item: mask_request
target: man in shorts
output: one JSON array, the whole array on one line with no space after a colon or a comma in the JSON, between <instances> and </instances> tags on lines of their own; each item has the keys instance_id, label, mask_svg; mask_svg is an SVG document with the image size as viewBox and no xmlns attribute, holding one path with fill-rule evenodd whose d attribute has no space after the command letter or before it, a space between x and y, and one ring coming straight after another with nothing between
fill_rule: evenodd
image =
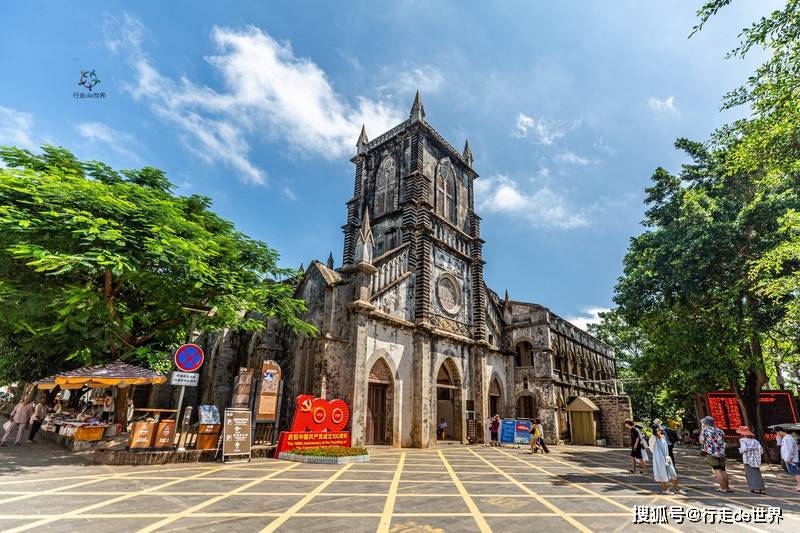
<instances>
[{"instance_id":1,"label":"man in shorts","mask_svg":"<svg viewBox=\"0 0 800 533\"><path fill-rule=\"evenodd\" d=\"M798 445L791 434L783 427L776 427L775 430L777 437L777 442L780 450L781 457L785 464L788 473L795 477L796 483L795 492L800 492L800 458L798 452Z\"/></svg>"},{"instance_id":2,"label":"man in shorts","mask_svg":"<svg viewBox=\"0 0 800 533\"><path fill-rule=\"evenodd\" d=\"M718 492L722 492L726 493L733 492L729 486L729 481L726 469L726 461L724 435L723 431L715 426L714 420L712 416L707 416L701 420L703 428L700 434L701 449L712 469L715 478L719 486Z\"/></svg>"}]
</instances>

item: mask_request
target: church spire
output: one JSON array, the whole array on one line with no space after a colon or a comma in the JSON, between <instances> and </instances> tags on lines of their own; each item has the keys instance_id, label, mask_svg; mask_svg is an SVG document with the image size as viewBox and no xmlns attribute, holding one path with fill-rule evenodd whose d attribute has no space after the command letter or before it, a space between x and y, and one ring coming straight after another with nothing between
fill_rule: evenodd
<instances>
[{"instance_id":1,"label":"church spire","mask_svg":"<svg viewBox=\"0 0 800 533\"><path fill-rule=\"evenodd\" d=\"M330 252L326 264L327 268L332 269L334 268L334 259L332 253L333 252Z\"/></svg>"},{"instance_id":2,"label":"church spire","mask_svg":"<svg viewBox=\"0 0 800 533\"><path fill-rule=\"evenodd\" d=\"M410 116L412 122L418 121L422 122L425 117L425 111L422 102L419 90L417 90L414 102L411 109Z\"/></svg>"},{"instance_id":3,"label":"church spire","mask_svg":"<svg viewBox=\"0 0 800 533\"><path fill-rule=\"evenodd\" d=\"M368 142L368 139L364 123L362 125L362 129L356 144L358 153L362 153L364 150Z\"/></svg>"},{"instance_id":4,"label":"church spire","mask_svg":"<svg viewBox=\"0 0 800 533\"><path fill-rule=\"evenodd\" d=\"M358 263L372 263L374 245L375 245L369 217L369 212L368 208L365 212L358 234L358 238L356 243L355 260Z\"/></svg>"},{"instance_id":5,"label":"church spire","mask_svg":"<svg viewBox=\"0 0 800 533\"><path fill-rule=\"evenodd\" d=\"M463 157L466 162L468 166L472 167L473 161L473 154L469 145L468 139L467 141L466 139L463 153Z\"/></svg>"}]
</instances>

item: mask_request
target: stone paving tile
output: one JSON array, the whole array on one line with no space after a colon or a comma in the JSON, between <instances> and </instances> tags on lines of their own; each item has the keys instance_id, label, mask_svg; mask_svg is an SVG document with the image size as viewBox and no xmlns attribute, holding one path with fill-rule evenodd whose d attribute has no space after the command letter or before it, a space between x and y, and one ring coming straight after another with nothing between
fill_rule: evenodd
<instances>
[{"instance_id":1,"label":"stone paving tile","mask_svg":"<svg viewBox=\"0 0 800 533\"><path fill-rule=\"evenodd\" d=\"M440 513L444 512L461 513L468 513L469 509L463 499L459 494L455 493L451 496L426 497L398 495L395 501L394 510L395 513Z\"/></svg>"},{"instance_id":2,"label":"stone paving tile","mask_svg":"<svg viewBox=\"0 0 800 533\"><path fill-rule=\"evenodd\" d=\"M384 508L386 496L375 497L328 495L317 495L301 509L301 513L382 513Z\"/></svg>"},{"instance_id":3,"label":"stone paving tile","mask_svg":"<svg viewBox=\"0 0 800 533\"><path fill-rule=\"evenodd\" d=\"M567 531L572 532L577 530L561 517L551 516L537 516L533 517L486 517L487 522L494 532L520 532L522 531L535 532L543 531L548 532L563 532Z\"/></svg>"},{"instance_id":4,"label":"stone paving tile","mask_svg":"<svg viewBox=\"0 0 800 533\"><path fill-rule=\"evenodd\" d=\"M174 492L197 493L195 492L223 493L235 489L252 480L245 479L237 480L218 480L201 478L190 480L182 481L165 488L165 491Z\"/></svg>"},{"instance_id":5,"label":"stone paving tile","mask_svg":"<svg viewBox=\"0 0 800 533\"><path fill-rule=\"evenodd\" d=\"M545 495L549 495L553 494L558 495L568 495L581 496L586 495L586 492L577 487L570 486L566 484L557 485L545 484L528 484L523 482L523 484L531 490L539 494Z\"/></svg>"},{"instance_id":6,"label":"stone paving tile","mask_svg":"<svg viewBox=\"0 0 800 533\"><path fill-rule=\"evenodd\" d=\"M468 482L463 484L470 495L487 494L509 494L514 495L525 494L525 491L515 484L511 483L470 483Z\"/></svg>"},{"instance_id":7,"label":"stone paving tile","mask_svg":"<svg viewBox=\"0 0 800 533\"><path fill-rule=\"evenodd\" d=\"M227 512L244 513L282 513L294 505L304 497L302 495L282 496L265 496L249 495L240 493L229 496L214 503L197 512L208 513L223 513Z\"/></svg>"},{"instance_id":8,"label":"stone paving tile","mask_svg":"<svg viewBox=\"0 0 800 533\"><path fill-rule=\"evenodd\" d=\"M189 495L183 496L139 495L131 498L100 507L88 512L92 514L101 514L108 513L123 514L146 513L176 513L208 500L210 496ZM112 499L112 498L95 498L89 500L83 499L77 506L73 500L73 508L81 508Z\"/></svg>"},{"instance_id":9,"label":"stone paving tile","mask_svg":"<svg viewBox=\"0 0 800 533\"><path fill-rule=\"evenodd\" d=\"M337 480L326 487L325 491L328 493L381 493L386 494L391 483L390 481L382 482L367 483L351 482L346 482Z\"/></svg>"},{"instance_id":10,"label":"stone paving tile","mask_svg":"<svg viewBox=\"0 0 800 533\"><path fill-rule=\"evenodd\" d=\"M390 533L427 533L474 532L479 530L474 519L469 516L459 516L441 517L421 516L417 517L411 516L395 516L392 520L390 528Z\"/></svg>"},{"instance_id":11,"label":"stone paving tile","mask_svg":"<svg viewBox=\"0 0 800 533\"><path fill-rule=\"evenodd\" d=\"M411 493L424 494L424 493L431 494L442 493L446 494L453 493L458 493L456 486L451 482L453 481L430 483L408 482L400 481L398 488L398 494L405 494Z\"/></svg>"},{"instance_id":12,"label":"stone paving tile","mask_svg":"<svg viewBox=\"0 0 800 533\"><path fill-rule=\"evenodd\" d=\"M320 482L294 480L290 482L271 480L263 481L242 491L243 493L256 492L271 492L275 493L288 492L300 492L307 493L319 486Z\"/></svg>"},{"instance_id":13,"label":"stone paving tile","mask_svg":"<svg viewBox=\"0 0 800 533\"><path fill-rule=\"evenodd\" d=\"M533 496L519 497L512 497L496 495L494 496L472 496L479 510L483 513L552 513L553 511Z\"/></svg>"},{"instance_id":14,"label":"stone paving tile","mask_svg":"<svg viewBox=\"0 0 800 533\"><path fill-rule=\"evenodd\" d=\"M250 533L259 531L268 525L268 523L276 518L270 517L197 517L193 516L179 519L159 530L162 532L184 532L189 531L193 532L228 533Z\"/></svg>"},{"instance_id":15,"label":"stone paving tile","mask_svg":"<svg viewBox=\"0 0 800 533\"><path fill-rule=\"evenodd\" d=\"M395 473L394 470L385 472L381 472L359 471L350 469L350 470L345 472L337 479L344 480L380 480L391 481Z\"/></svg>"},{"instance_id":16,"label":"stone paving tile","mask_svg":"<svg viewBox=\"0 0 800 533\"><path fill-rule=\"evenodd\" d=\"M380 517L312 517L296 516L288 519L279 530L281 532L330 533L340 531L345 531L349 533L372 532L376 530L380 521Z\"/></svg>"},{"instance_id":17,"label":"stone paving tile","mask_svg":"<svg viewBox=\"0 0 800 533\"><path fill-rule=\"evenodd\" d=\"M404 469L401 475L401 481L433 481L450 482L452 477L445 471L432 473L409 472Z\"/></svg>"}]
</instances>

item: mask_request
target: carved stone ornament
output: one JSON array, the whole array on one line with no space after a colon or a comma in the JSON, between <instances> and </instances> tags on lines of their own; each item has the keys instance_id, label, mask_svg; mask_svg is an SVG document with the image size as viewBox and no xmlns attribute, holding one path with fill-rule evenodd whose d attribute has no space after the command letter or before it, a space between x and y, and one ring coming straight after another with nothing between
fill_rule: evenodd
<instances>
[{"instance_id":1,"label":"carved stone ornament","mask_svg":"<svg viewBox=\"0 0 800 533\"><path fill-rule=\"evenodd\" d=\"M456 315L461 310L462 304L462 291L459 281L454 276L447 274L443 274L438 277L436 288L436 295L441 308L450 315Z\"/></svg>"}]
</instances>

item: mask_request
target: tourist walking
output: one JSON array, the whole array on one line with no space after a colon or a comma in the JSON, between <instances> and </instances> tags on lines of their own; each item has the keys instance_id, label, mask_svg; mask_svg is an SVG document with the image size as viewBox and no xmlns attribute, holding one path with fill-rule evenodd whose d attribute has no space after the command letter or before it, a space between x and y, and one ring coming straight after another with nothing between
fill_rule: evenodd
<instances>
[{"instance_id":1,"label":"tourist walking","mask_svg":"<svg viewBox=\"0 0 800 533\"><path fill-rule=\"evenodd\" d=\"M729 479L726 470L726 461L724 435L723 431L716 427L713 417L707 416L701 420L703 428L700 434L701 453L706 456L708 462L712 469L715 479L719 486L718 492L722 492L726 493L733 492L729 486Z\"/></svg>"},{"instance_id":2,"label":"tourist walking","mask_svg":"<svg viewBox=\"0 0 800 533\"><path fill-rule=\"evenodd\" d=\"M793 436L787 432L785 428L779 426L774 429L777 435L777 442L780 447L781 458L785 462L787 470L790 475L795 477L796 483L795 492L800 492L800 459L798 456L798 446Z\"/></svg>"},{"instance_id":3,"label":"tourist walking","mask_svg":"<svg viewBox=\"0 0 800 533\"><path fill-rule=\"evenodd\" d=\"M644 460L642 455L643 447L643 440L640 432L632 420L628 419L624 420L625 427L629 429L630 433L631 451L630 453L632 466L629 472L634 474L636 470L636 463L638 459L640 466L640 473L644 474L644 467L645 469Z\"/></svg>"},{"instance_id":4,"label":"tourist walking","mask_svg":"<svg viewBox=\"0 0 800 533\"><path fill-rule=\"evenodd\" d=\"M20 441L25 430L33 413L34 404L30 395L26 395L12 410L9 421L3 426L6 430L0 443L0 446L5 446L6 442L11 434L16 430L16 437L14 443L15 446L19 445Z\"/></svg>"},{"instance_id":5,"label":"tourist walking","mask_svg":"<svg viewBox=\"0 0 800 533\"><path fill-rule=\"evenodd\" d=\"M531 425L530 434L530 438L531 454L535 454L536 452L540 451L544 454L544 450L539 446L539 439L541 435L539 426L536 424L535 420Z\"/></svg>"},{"instance_id":6,"label":"tourist walking","mask_svg":"<svg viewBox=\"0 0 800 533\"><path fill-rule=\"evenodd\" d=\"M46 395L41 395L39 401L35 406L30 420L31 426L30 432L28 438L28 442L31 443L35 442L34 438L46 416L48 408L48 401Z\"/></svg>"},{"instance_id":7,"label":"tourist walking","mask_svg":"<svg viewBox=\"0 0 800 533\"><path fill-rule=\"evenodd\" d=\"M495 414L492 419L490 424L491 446L499 446L499 434L498 436L500 425L500 421L499 416Z\"/></svg>"},{"instance_id":8,"label":"tourist walking","mask_svg":"<svg viewBox=\"0 0 800 533\"><path fill-rule=\"evenodd\" d=\"M537 445L542 449L545 454L549 454L550 452L544 440L543 426L540 419L534 419L534 424L537 428L538 434Z\"/></svg>"},{"instance_id":9,"label":"tourist walking","mask_svg":"<svg viewBox=\"0 0 800 533\"><path fill-rule=\"evenodd\" d=\"M739 444L739 452L742 458L748 487L752 493L765 494L765 487L760 468L764 451L762 445L755 437L748 426L740 426L735 432L740 435Z\"/></svg>"},{"instance_id":10,"label":"tourist walking","mask_svg":"<svg viewBox=\"0 0 800 533\"><path fill-rule=\"evenodd\" d=\"M685 495L688 493L679 487L677 475L673 464L668 452L668 444L663 427L655 424L651 425L652 434L650 438L650 448L652 455L652 461L653 473L655 481L659 483L663 493L669 495L680 494ZM667 487L670 482L673 488Z\"/></svg>"}]
</instances>

